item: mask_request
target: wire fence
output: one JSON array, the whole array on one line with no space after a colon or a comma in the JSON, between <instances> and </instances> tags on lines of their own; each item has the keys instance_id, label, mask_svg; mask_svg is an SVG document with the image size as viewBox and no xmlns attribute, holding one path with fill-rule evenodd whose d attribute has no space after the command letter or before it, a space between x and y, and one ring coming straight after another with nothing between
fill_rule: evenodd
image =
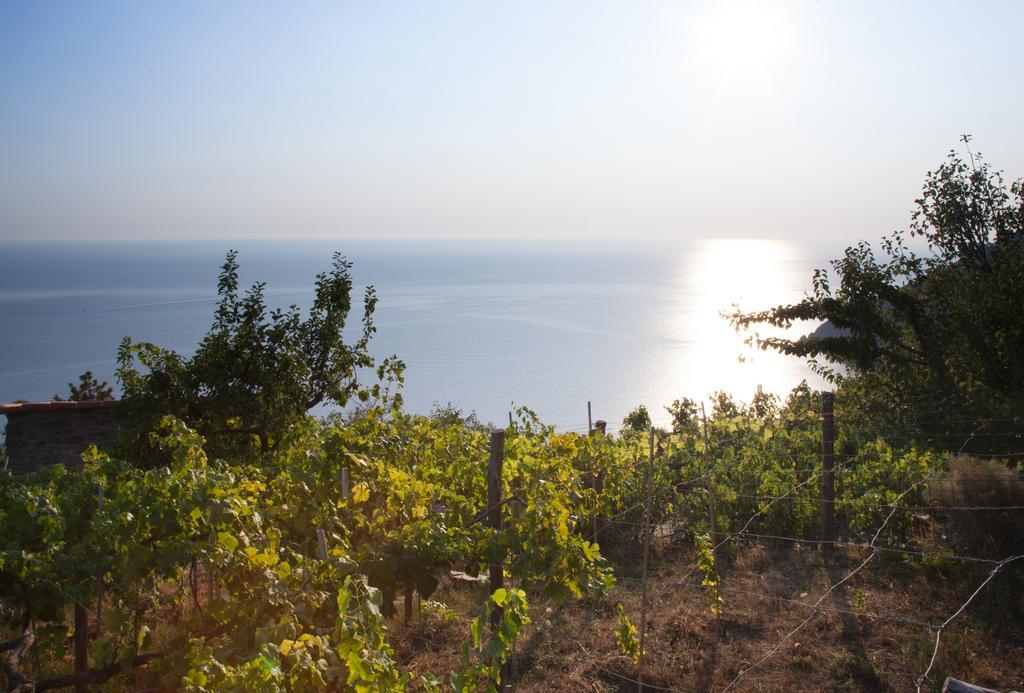
<instances>
[{"instance_id":1,"label":"wire fence","mask_svg":"<svg viewBox=\"0 0 1024 693\"><path fill-rule=\"evenodd\" d=\"M798 478L775 494L728 489L724 496L710 481L718 474L726 484L741 471L719 468L674 484L675 499L692 499L688 512L664 517L654 524L629 517L664 495L665 489L654 489L626 508L605 518L595 536L616 530L641 539L645 546L655 537L671 538L703 532L710 538L713 556L730 543L741 545L753 543L800 545L822 550L844 550L853 565L833 579L813 598L781 594L754 584L734 585L730 575L716 588L723 594L747 597L787 607L786 618L800 611L809 612L744 664L716 690L725 691L758 686L747 681L774 658L820 615L831 614L926 630L933 642L927 664L913 679L917 692L929 684L941 650L943 632L965 613L999 574L1024 557L1022 553L1001 556L975 555L968 546L954 546L946 535L934 536L939 522L959 522L962 518L997 517L1024 524L1024 502L982 498L968 498L956 503L948 491L971 483L980 488L1012 483L1017 491L1024 492L1024 474L1009 469L992 471L987 460L1013 460L1024 456L1024 450L1016 449L998 453L972 452L967 460L959 457L974 441L996 439L1004 441L1024 438L1024 434L995 432L990 429L1001 423L1019 423L1019 419L964 419L954 423L972 427L972 432L924 434L913 429L880 437L891 447L922 441L944 441L944 447L958 446L954 455L936 455L933 464L909 479L895 474L886 479L873 479L883 492L875 496L838 493L835 499L825 498L823 481L833 476L841 485L857 481L858 463L875 452L868 450L837 456L833 467L794 464L790 469ZM945 619L919 615L935 612L935 605L916 606L909 603L906 614L825 604L833 595L869 571L871 564L884 554L987 569L980 581ZM870 530L853 531L847 528L840 539L822 529L822 537L761 531L760 522L779 505L796 503L834 509L843 521L845 513L871 511L882 519ZM720 503L746 501L752 507L748 515L730 518L730 528L696 526L692 512L711 495ZM654 608L685 585L700 591L701 585L692 579L701 569L696 562L643 602L641 609ZM913 529L931 532L928 542L888 542L898 521L908 518L925 526ZM644 682L643 660L634 677L594 664L600 671L643 690L678 690ZM619 578L642 587L646 594L646 578ZM951 457L961 461L961 469L954 474L949 465ZM859 412L848 406L837 419Z\"/></svg>"}]
</instances>

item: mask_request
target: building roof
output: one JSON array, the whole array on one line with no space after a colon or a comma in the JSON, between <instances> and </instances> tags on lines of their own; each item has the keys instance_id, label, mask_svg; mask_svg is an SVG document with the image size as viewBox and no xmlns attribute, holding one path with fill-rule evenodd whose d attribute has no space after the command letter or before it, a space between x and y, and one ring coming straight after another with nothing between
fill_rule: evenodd
<instances>
[{"instance_id":1,"label":"building roof","mask_svg":"<svg viewBox=\"0 0 1024 693\"><path fill-rule=\"evenodd\" d=\"M41 402L18 402L0 405L0 415L8 416L37 411L72 410L91 409L109 407L119 404L119 400L66 401L65 401L57 400Z\"/></svg>"}]
</instances>

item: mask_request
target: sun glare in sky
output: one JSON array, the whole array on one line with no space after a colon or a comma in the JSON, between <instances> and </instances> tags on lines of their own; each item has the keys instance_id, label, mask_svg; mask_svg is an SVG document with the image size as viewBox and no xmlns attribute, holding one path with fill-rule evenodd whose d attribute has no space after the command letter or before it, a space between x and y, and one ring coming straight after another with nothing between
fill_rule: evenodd
<instances>
[{"instance_id":1,"label":"sun glare in sky","mask_svg":"<svg viewBox=\"0 0 1024 693\"><path fill-rule=\"evenodd\" d=\"M1019 135L1024 92L1016 87L1024 3L1011 1L755 0L653 2L381 3L111 2L101 3L0 2L0 230L0 240L169 238L576 239L736 237L845 240L883 234L903 225L922 181L966 131L996 166L1014 177L1024 172L1024 140Z\"/></svg>"},{"instance_id":2,"label":"sun glare in sky","mask_svg":"<svg viewBox=\"0 0 1024 693\"><path fill-rule=\"evenodd\" d=\"M795 56L799 37L794 13L789 10L789 6L762 2L736 0L732 1L704 4L698 15L693 18L695 43L693 47L697 63L711 81L747 82L752 79L763 79L787 68L787 62Z\"/></svg>"}]
</instances>

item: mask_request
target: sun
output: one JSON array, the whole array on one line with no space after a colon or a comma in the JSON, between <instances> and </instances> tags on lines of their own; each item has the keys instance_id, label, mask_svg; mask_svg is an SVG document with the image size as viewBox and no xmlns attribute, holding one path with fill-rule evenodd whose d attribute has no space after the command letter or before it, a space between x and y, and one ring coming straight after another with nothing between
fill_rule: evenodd
<instances>
[{"instance_id":1,"label":"sun","mask_svg":"<svg viewBox=\"0 0 1024 693\"><path fill-rule=\"evenodd\" d=\"M797 47L797 36L794 17L786 4L749 0L726 0L721 2L708 3L705 10L692 18L691 33L693 56L702 70L715 79L734 80L738 78L771 77L774 72L783 69Z\"/></svg>"}]
</instances>

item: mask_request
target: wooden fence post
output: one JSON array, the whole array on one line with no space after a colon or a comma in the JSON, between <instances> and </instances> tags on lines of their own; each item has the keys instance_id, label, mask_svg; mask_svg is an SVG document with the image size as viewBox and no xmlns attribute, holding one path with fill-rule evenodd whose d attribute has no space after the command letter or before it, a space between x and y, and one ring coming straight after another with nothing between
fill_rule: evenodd
<instances>
[{"instance_id":1,"label":"wooden fence post","mask_svg":"<svg viewBox=\"0 0 1024 693\"><path fill-rule=\"evenodd\" d=\"M89 668L89 659L88 652L89 638L88 625L89 621L88 612L85 606L82 602L75 600L74 607L74 631L73 636L75 671L77 673L87 672ZM84 541L86 533L86 522L82 522L78 529L77 538L79 542ZM75 693L86 693L87 689L86 684L75 684ZM98 490L98 506L102 506L103 498L102 485Z\"/></svg>"},{"instance_id":2,"label":"wooden fence post","mask_svg":"<svg viewBox=\"0 0 1024 693\"><path fill-rule=\"evenodd\" d=\"M599 435L602 439L606 436L607 424L605 420L597 420L591 425L590 432L591 435ZM598 474L594 480L595 487L598 494L603 493L603 487L604 473L603 471ZM607 525L603 518L598 518L596 523L600 525L596 531L602 531ZM588 419L589 417L589 407L590 403L588 401ZM595 532L595 545L597 542Z\"/></svg>"},{"instance_id":3,"label":"wooden fence post","mask_svg":"<svg viewBox=\"0 0 1024 693\"><path fill-rule=\"evenodd\" d=\"M326 538L325 531L321 528L316 528L316 536L318 544L319 559L326 561L328 557Z\"/></svg>"},{"instance_id":4,"label":"wooden fence post","mask_svg":"<svg viewBox=\"0 0 1024 693\"><path fill-rule=\"evenodd\" d=\"M406 583L404 591L404 612L403 610L404 623L408 624L412 618L413 612L413 599L414 587L410 584Z\"/></svg>"},{"instance_id":5,"label":"wooden fence post","mask_svg":"<svg viewBox=\"0 0 1024 693\"><path fill-rule=\"evenodd\" d=\"M487 500L488 516L488 525L495 530L495 534L502 529L502 477L505 431L501 430L491 431L488 467L488 496ZM491 594L503 587L504 583L503 567L504 557L496 540L493 545L489 570L489 587ZM496 607L491 615L491 626L495 628L502 618L502 607Z\"/></svg>"},{"instance_id":6,"label":"wooden fence post","mask_svg":"<svg viewBox=\"0 0 1024 693\"><path fill-rule=\"evenodd\" d=\"M347 467L341 469L341 486L342 498L347 499L350 494L350 482L349 471Z\"/></svg>"},{"instance_id":7,"label":"wooden fence post","mask_svg":"<svg viewBox=\"0 0 1024 693\"><path fill-rule=\"evenodd\" d=\"M603 489L603 473L596 469L594 458L590 458L590 474L589 485L595 492L595 500L599 497ZM598 544L598 536L601 530L602 520L596 512L592 517L592 544ZM595 430L592 418L592 413L591 402L587 401L588 428L588 437L593 439Z\"/></svg>"},{"instance_id":8,"label":"wooden fence post","mask_svg":"<svg viewBox=\"0 0 1024 693\"><path fill-rule=\"evenodd\" d=\"M831 557L834 538L834 421L834 394L830 392L822 392L821 399L822 443L821 509L821 545L823 554L826 560Z\"/></svg>"},{"instance_id":9,"label":"wooden fence post","mask_svg":"<svg viewBox=\"0 0 1024 693\"><path fill-rule=\"evenodd\" d=\"M645 477L644 528L641 588L641 617L638 664L638 692L643 693L644 659L646 629L647 596L648 596L647 582L651 516L650 507L652 491L652 473L654 458L654 430L652 425L649 435L649 454Z\"/></svg>"},{"instance_id":10,"label":"wooden fence post","mask_svg":"<svg viewBox=\"0 0 1024 693\"><path fill-rule=\"evenodd\" d=\"M105 574L101 573L98 577L97 582L97 590L94 632L96 639L102 636L102 622L105 581ZM105 486L99 485L97 491L97 506L98 510L102 510L104 504L105 494Z\"/></svg>"},{"instance_id":11,"label":"wooden fence post","mask_svg":"<svg viewBox=\"0 0 1024 693\"><path fill-rule=\"evenodd\" d=\"M215 569L212 563L206 567L206 581L207 605L212 604L215 596L216 582L217 577Z\"/></svg>"},{"instance_id":12,"label":"wooden fence post","mask_svg":"<svg viewBox=\"0 0 1024 693\"><path fill-rule=\"evenodd\" d=\"M703 472L705 480L705 487L707 496L708 529L711 546L715 546L717 542L715 538L717 529L715 505L714 487L711 476L709 460L709 440L705 407L703 401L701 404L701 410L703 430L704 451L703 458Z\"/></svg>"},{"instance_id":13,"label":"wooden fence post","mask_svg":"<svg viewBox=\"0 0 1024 693\"><path fill-rule=\"evenodd\" d=\"M76 602L74 609L74 645L75 673L88 672L88 613L83 605ZM84 684L75 684L76 693L86 693L88 687Z\"/></svg>"}]
</instances>

